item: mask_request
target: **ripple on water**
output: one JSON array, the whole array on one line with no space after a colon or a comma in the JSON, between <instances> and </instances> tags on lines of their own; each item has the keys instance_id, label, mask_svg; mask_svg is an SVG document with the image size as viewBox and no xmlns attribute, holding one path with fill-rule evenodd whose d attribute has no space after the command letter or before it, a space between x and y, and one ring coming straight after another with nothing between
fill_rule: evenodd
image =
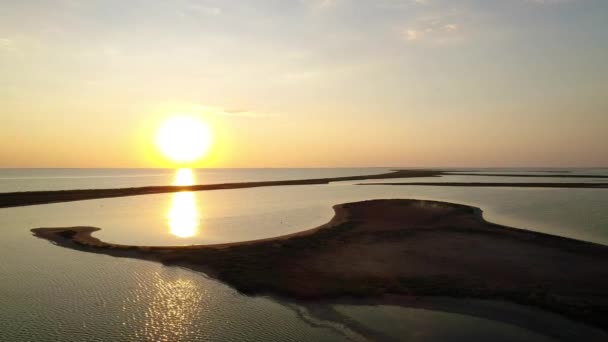
<instances>
[{"instance_id":1,"label":"ripple on water","mask_svg":"<svg viewBox=\"0 0 608 342\"><path fill-rule=\"evenodd\" d=\"M1 250L0 272L3 276L0 285L0 341L128 341L143 340L166 341L211 341L274 340L297 341L333 339L339 341L340 335L328 329L313 327L301 321L291 309L269 299L242 296L228 286L191 271L150 262L83 253L58 247L25 233L26 239L18 239L11 242L21 253L8 256Z\"/></svg>"}]
</instances>

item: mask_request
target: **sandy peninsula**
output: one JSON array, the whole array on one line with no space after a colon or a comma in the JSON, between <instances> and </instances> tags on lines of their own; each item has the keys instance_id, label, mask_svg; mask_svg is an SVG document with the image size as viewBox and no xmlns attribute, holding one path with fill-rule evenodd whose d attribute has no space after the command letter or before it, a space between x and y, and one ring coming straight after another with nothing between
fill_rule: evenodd
<instances>
[{"instance_id":1,"label":"sandy peninsula","mask_svg":"<svg viewBox=\"0 0 608 342\"><path fill-rule=\"evenodd\" d=\"M165 247L120 245L103 242L91 235L100 228L88 227L44 228L31 229L34 235L51 241L57 245L82 251L155 261L168 265L176 265L203 272L247 294L270 295L300 300L337 300L347 298L360 298L381 303L391 301L399 306L399 301L390 298L414 298L420 296L439 296L496 299L542 308L605 329L608 325L608 246L601 245L498 225L483 220L480 208L442 202L414 200L373 200L336 205L334 219L321 227L288 236L232 244Z\"/></svg>"}]
</instances>

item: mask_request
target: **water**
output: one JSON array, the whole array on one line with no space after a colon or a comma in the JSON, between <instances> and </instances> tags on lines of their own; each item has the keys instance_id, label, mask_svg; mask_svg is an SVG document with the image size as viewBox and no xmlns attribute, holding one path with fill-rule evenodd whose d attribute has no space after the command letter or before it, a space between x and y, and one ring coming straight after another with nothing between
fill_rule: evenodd
<instances>
[{"instance_id":1,"label":"water","mask_svg":"<svg viewBox=\"0 0 608 342\"><path fill-rule=\"evenodd\" d=\"M403 339L415 341L507 340L530 341L575 340L583 333L599 334L598 332L548 314L519 307L512 316L523 317L529 315L536 322L548 321L551 327L537 332L522 324L444 309L354 305L324 305L332 314L322 314L305 306L269 298L243 296L227 286L196 272L149 262L79 252L55 246L46 241L32 237L29 229L35 227L90 225L103 228L95 235L104 240L129 244L156 245L180 245L240 241L286 234L318 226L332 218L332 204L375 198L417 198L442 200L480 206L489 221L608 244L608 190L587 189L451 188L420 186L358 186L347 183L335 183L330 185L276 187L153 195L85 201L16 208L0 209L0 224L3 234L0 243L0 341L119 340L197 340L306 341L361 340L365 337ZM339 169L290 170L231 170L228 175L218 175L211 181L211 173L199 172L191 176L196 183L203 175L210 183L259 180L308 178L312 175L335 176L364 174L370 170ZM135 186L149 182L152 177L159 177L171 184L178 181L174 171L158 176L134 176L138 170L81 171L63 170L57 173L71 176L65 184L96 184L100 187ZM30 189L50 189L58 186L56 174L52 177L39 177L37 188L30 184ZM7 179L2 180L5 187L24 189L26 182L21 178L12 186ZM460 306L472 307L471 301L460 301ZM386 169L373 169L380 174Z\"/></svg>"},{"instance_id":2,"label":"water","mask_svg":"<svg viewBox=\"0 0 608 342\"><path fill-rule=\"evenodd\" d=\"M12 209L5 221L16 220L13 224L27 230L32 227L43 227L92 225L104 229L95 235L109 242L140 245L184 245L235 242L278 236L313 228L330 220L333 215L332 205L339 203L352 202L375 198L403 198L432 199L466 204L483 208L485 219L495 222L608 245L608 211L604 210L608 199L608 190L598 189L477 188L419 186L353 185L358 182L338 182L326 185L268 187L215 191L185 192L61 203ZM179 171L169 184L188 184L197 183L196 175ZM436 180L458 178L464 180L465 176L446 176ZM413 178L414 182L429 178ZM505 181L500 177L493 177L499 181Z\"/></svg>"}]
</instances>

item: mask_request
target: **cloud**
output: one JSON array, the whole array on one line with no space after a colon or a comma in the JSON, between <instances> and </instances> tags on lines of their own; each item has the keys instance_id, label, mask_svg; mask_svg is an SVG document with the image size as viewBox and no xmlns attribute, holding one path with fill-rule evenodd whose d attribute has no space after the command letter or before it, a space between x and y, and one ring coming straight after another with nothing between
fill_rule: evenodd
<instances>
[{"instance_id":1,"label":"cloud","mask_svg":"<svg viewBox=\"0 0 608 342\"><path fill-rule=\"evenodd\" d=\"M422 37L422 32L416 30L410 29L406 29L404 33L404 36L407 41L413 41L417 40Z\"/></svg>"},{"instance_id":2,"label":"cloud","mask_svg":"<svg viewBox=\"0 0 608 342\"><path fill-rule=\"evenodd\" d=\"M460 29L459 25L453 23L445 24L439 21L429 21L427 22L422 22L413 27L407 27L402 31L404 39L409 42L422 41L428 41L436 43L444 43L457 40L458 37L457 34Z\"/></svg>"},{"instance_id":3,"label":"cloud","mask_svg":"<svg viewBox=\"0 0 608 342\"><path fill-rule=\"evenodd\" d=\"M446 26L445 24L443 28L448 32L453 32L457 30L458 30L458 26L455 24L447 24Z\"/></svg>"},{"instance_id":4,"label":"cloud","mask_svg":"<svg viewBox=\"0 0 608 342\"><path fill-rule=\"evenodd\" d=\"M265 113L252 111L244 109L227 109L219 107L212 106L194 105L190 110L203 114L224 117L230 117L253 118L265 118L276 117L276 114Z\"/></svg>"}]
</instances>

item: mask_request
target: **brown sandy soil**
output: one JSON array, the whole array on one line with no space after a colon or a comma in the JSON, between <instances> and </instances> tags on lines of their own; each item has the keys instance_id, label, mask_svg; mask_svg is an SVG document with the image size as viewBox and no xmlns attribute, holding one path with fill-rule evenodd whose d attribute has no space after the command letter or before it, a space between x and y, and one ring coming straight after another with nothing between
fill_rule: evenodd
<instances>
[{"instance_id":1,"label":"brown sandy soil","mask_svg":"<svg viewBox=\"0 0 608 342\"><path fill-rule=\"evenodd\" d=\"M442 202L413 200L374 200L334 206L337 215L328 223L316 229L288 236L249 242L218 245L165 247L130 246L104 243L90 235L99 228L88 227L44 228L32 229L34 235L50 240L61 246L89 252L157 261L169 265L177 265L204 272L247 294L267 294L302 300L338 299L348 297L369 299L384 303L393 296L440 296L497 299L539 307L604 329L608 328L608 246L502 226L484 221L478 208Z\"/></svg>"},{"instance_id":2,"label":"brown sandy soil","mask_svg":"<svg viewBox=\"0 0 608 342\"><path fill-rule=\"evenodd\" d=\"M362 183L357 185L396 185L407 186L433 186L456 187L516 187L539 188L569 188L592 189L608 189L608 183L514 183L510 182L508 183L500 182L496 183L492 182L404 182L402 183L384 182L382 183Z\"/></svg>"}]
</instances>

